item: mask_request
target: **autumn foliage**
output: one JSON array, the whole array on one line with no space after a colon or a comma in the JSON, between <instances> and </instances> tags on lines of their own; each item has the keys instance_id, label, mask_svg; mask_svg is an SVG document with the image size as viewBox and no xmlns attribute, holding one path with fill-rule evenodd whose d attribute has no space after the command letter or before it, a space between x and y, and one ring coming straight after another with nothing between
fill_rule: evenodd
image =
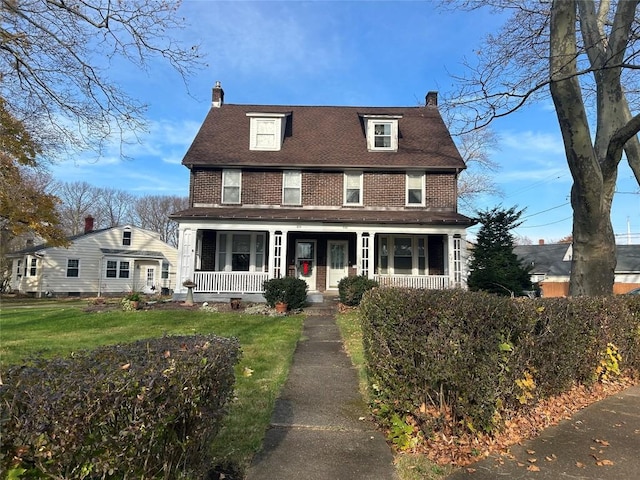
<instances>
[{"instance_id":1,"label":"autumn foliage","mask_svg":"<svg viewBox=\"0 0 640 480\"><path fill-rule=\"evenodd\" d=\"M456 290L442 291L425 291L412 289L382 288L370 291L364 297L360 309L365 354L374 410L393 443L401 450L425 451L442 463L465 465L481 453L498 449L503 444L531 436L571 410L568 405L605 394L615 382L624 382L640 373L640 299L625 297L550 299L513 299L485 293Z\"/></svg>"}]
</instances>

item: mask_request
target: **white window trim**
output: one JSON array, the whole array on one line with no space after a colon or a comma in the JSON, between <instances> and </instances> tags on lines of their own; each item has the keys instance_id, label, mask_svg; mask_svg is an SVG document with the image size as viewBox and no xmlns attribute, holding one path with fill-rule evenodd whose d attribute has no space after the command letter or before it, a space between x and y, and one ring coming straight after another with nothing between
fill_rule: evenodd
<instances>
[{"instance_id":1,"label":"white window trim","mask_svg":"<svg viewBox=\"0 0 640 480\"><path fill-rule=\"evenodd\" d=\"M363 171L348 171L344 172L343 179L343 206L362 206L363 204L364 191L363 190ZM347 202L347 178L350 176L359 176L359 202Z\"/></svg>"},{"instance_id":2,"label":"white window trim","mask_svg":"<svg viewBox=\"0 0 640 480\"><path fill-rule=\"evenodd\" d=\"M250 118L250 131L249 140L250 142L249 149L257 151L277 151L281 150L286 130L286 121L290 113L275 113L253 112L249 112L245 115ZM257 126L260 120L272 120L274 123L274 142L273 146L258 145L257 139L258 137Z\"/></svg>"},{"instance_id":3,"label":"white window trim","mask_svg":"<svg viewBox=\"0 0 640 480\"><path fill-rule=\"evenodd\" d=\"M293 205L298 206L302 205L302 172L298 170L285 170L282 177L283 181L282 182L282 205ZM299 185L297 189L299 193L299 201L296 203L287 203L285 200L285 189L292 189L297 188L285 185L285 179L287 176L287 174L297 174L299 181Z\"/></svg>"},{"instance_id":4,"label":"white window trim","mask_svg":"<svg viewBox=\"0 0 640 480\"><path fill-rule=\"evenodd\" d=\"M133 242L133 237L132 230L129 228L125 228L122 233L122 246L132 246ZM129 233L128 242L130 243L124 243L127 238L126 239L125 234Z\"/></svg>"},{"instance_id":5,"label":"white window trim","mask_svg":"<svg viewBox=\"0 0 640 480\"><path fill-rule=\"evenodd\" d=\"M241 204L242 196L242 170L236 169L224 169L222 172L221 202L221 203L226 204ZM237 188L238 188L238 201L230 201L225 198L225 187L227 186L225 183L225 177L231 173L239 173L239 180ZM230 185L227 187L236 187L235 185Z\"/></svg>"},{"instance_id":6,"label":"white window trim","mask_svg":"<svg viewBox=\"0 0 640 480\"><path fill-rule=\"evenodd\" d=\"M118 280L131 280L134 274L133 271L133 261L129 259L105 258L104 261L104 278L111 281ZM108 276L108 262L115 262L115 276L112 277ZM120 276L120 272L122 271L121 266L122 263L128 263L129 267L126 271L130 272L129 273L128 277L124 277Z\"/></svg>"},{"instance_id":7,"label":"white window trim","mask_svg":"<svg viewBox=\"0 0 640 480\"><path fill-rule=\"evenodd\" d=\"M395 152L398 148L398 120L403 117L400 115L361 115L365 119L367 143L368 151L378 151ZM391 127L391 145L388 147L375 147L375 124L389 124Z\"/></svg>"},{"instance_id":8,"label":"white window trim","mask_svg":"<svg viewBox=\"0 0 640 480\"><path fill-rule=\"evenodd\" d=\"M66 266L66 270L65 274L66 278L80 278L80 258L67 258ZM77 265L78 276L69 276L69 262L73 260L77 260L78 264Z\"/></svg>"},{"instance_id":9,"label":"white window trim","mask_svg":"<svg viewBox=\"0 0 640 480\"><path fill-rule=\"evenodd\" d=\"M233 239L233 235L250 235L250 259L249 272L264 272L267 268L267 241L266 234L262 232L248 231L219 231L216 236L215 270L219 272L232 272ZM263 239L262 244L263 248L262 255L262 265L256 265L257 249L257 237L261 235ZM221 242L220 237L226 234L225 257L225 265L220 265L220 248Z\"/></svg>"},{"instance_id":10,"label":"white window trim","mask_svg":"<svg viewBox=\"0 0 640 480\"><path fill-rule=\"evenodd\" d=\"M407 172L405 176L405 205L411 207L423 207L426 205L425 200L425 190L426 178L424 172L419 171L417 172ZM420 175L421 181L421 203L409 203L409 177L415 177Z\"/></svg>"}]
</instances>

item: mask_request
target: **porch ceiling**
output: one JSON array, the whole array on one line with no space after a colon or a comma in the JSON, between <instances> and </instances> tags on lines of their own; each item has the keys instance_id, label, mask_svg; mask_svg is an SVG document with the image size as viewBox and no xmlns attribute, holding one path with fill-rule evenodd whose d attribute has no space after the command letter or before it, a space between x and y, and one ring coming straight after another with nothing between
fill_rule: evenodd
<instances>
[{"instance_id":1,"label":"porch ceiling","mask_svg":"<svg viewBox=\"0 0 640 480\"><path fill-rule=\"evenodd\" d=\"M175 220L192 220L196 219L209 220L225 220L286 221L300 221L357 224L363 223L372 224L444 225L470 226L475 223L472 219L455 212L415 210L349 210L343 209L338 210L265 208L222 207L204 208L200 207L180 211L170 216Z\"/></svg>"}]
</instances>

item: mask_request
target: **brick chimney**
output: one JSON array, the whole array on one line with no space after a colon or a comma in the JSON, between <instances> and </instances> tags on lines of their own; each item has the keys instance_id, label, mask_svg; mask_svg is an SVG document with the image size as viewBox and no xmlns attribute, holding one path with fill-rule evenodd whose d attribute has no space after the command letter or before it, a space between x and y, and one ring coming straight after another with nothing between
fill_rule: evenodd
<instances>
[{"instance_id":1,"label":"brick chimney","mask_svg":"<svg viewBox=\"0 0 640 480\"><path fill-rule=\"evenodd\" d=\"M84 231L85 234L92 232L94 228L94 221L93 216L89 215L83 220L85 220Z\"/></svg>"},{"instance_id":2,"label":"brick chimney","mask_svg":"<svg viewBox=\"0 0 640 480\"><path fill-rule=\"evenodd\" d=\"M212 91L212 107L219 108L222 106L224 97L224 92L221 86L221 85L220 81L216 81L215 85Z\"/></svg>"},{"instance_id":3,"label":"brick chimney","mask_svg":"<svg viewBox=\"0 0 640 480\"><path fill-rule=\"evenodd\" d=\"M438 103L438 92L436 91L429 91L426 96L426 106L428 106L437 107Z\"/></svg>"},{"instance_id":4,"label":"brick chimney","mask_svg":"<svg viewBox=\"0 0 640 480\"><path fill-rule=\"evenodd\" d=\"M544 239L539 239L538 242L539 245L544 245L545 243Z\"/></svg>"}]
</instances>

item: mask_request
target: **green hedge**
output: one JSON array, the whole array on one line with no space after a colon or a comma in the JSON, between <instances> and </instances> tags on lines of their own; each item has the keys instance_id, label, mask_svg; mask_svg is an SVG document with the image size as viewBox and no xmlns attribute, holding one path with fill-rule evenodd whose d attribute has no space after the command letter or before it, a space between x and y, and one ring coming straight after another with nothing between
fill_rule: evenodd
<instances>
[{"instance_id":1,"label":"green hedge","mask_svg":"<svg viewBox=\"0 0 640 480\"><path fill-rule=\"evenodd\" d=\"M638 304L628 298L512 299L486 293L457 290L426 291L414 289L378 288L366 293L360 307L365 355L370 383L383 419L410 413L422 421L425 433L434 426L432 417L419 418L420 406L433 407L442 411L444 406L451 416L454 424L472 430L492 431L501 427L504 411L528 407L539 399L565 391L576 383L591 383L605 375L615 376L617 367L640 373L640 318Z\"/></svg>"},{"instance_id":2,"label":"green hedge","mask_svg":"<svg viewBox=\"0 0 640 480\"><path fill-rule=\"evenodd\" d=\"M278 302L283 302L287 304L289 309L294 310L304 308L307 303L307 296L308 284L302 279L291 277L282 277L263 281L263 287L264 291L263 295L267 303L272 307Z\"/></svg>"},{"instance_id":3,"label":"green hedge","mask_svg":"<svg viewBox=\"0 0 640 480\"><path fill-rule=\"evenodd\" d=\"M355 306L359 305L365 292L373 288L378 287L378 282L363 275L345 277L340 280L338 284L338 287L340 302L348 306Z\"/></svg>"},{"instance_id":4,"label":"green hedge","mask_svg":"<svg viewBox=\"0 0 640 480\"><path fill-rule=\"evenodd\" d=\"M0 390L2 433L0 456L0 478L23 472L30 477L65 478L178 478L185 476L205 478L210 444L220 428L226 405L233 394L234 366L239 361L240 351L237 340L199 335L143 340L131 344L102 347L95 350L76 353L69 358L35 359L24 365L10 368L5 375Z\"/></svg>"}]
</instances>

